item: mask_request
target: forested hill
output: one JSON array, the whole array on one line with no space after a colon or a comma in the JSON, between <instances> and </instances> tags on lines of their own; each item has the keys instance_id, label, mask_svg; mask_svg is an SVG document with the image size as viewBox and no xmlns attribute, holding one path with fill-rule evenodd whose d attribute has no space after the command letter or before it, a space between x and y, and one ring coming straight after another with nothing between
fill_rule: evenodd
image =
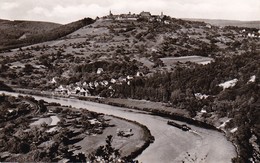
<instances>
[{"instance_id":1,"label":"forested hill","mask_svg":"<svg viewBox=\"0 0 260 163\"><path fill-rule=\"evenodd\" d=\"M18 20L14 21L10 21L6 20L0 21L0 50L6 50L20 47L38 43L48 41L55 40L67 35L73 32L82 27L92 23L95 21L90 18L85 18L81 20L80 20L64 25L57 24L53 23L44 22L24 21L20 21Z\"/></svg>"},{"instance_id":2,"label":"forested hill","mask_svg":"<svg viewBox=\"0 0 260 163\"><path fill-rule=\"evenodd\" d=\"M0 23L0 33L1 31L0 40L0 48L4 48L5 46L5 44L11 44L12 41L17 40L21 40L31 36L35 35L52 30L53 29L61 26L60 24L45 22L34 21L30 21L14 20L16 21L2 20L1 18Z\"/></svg>"}]
</instances>

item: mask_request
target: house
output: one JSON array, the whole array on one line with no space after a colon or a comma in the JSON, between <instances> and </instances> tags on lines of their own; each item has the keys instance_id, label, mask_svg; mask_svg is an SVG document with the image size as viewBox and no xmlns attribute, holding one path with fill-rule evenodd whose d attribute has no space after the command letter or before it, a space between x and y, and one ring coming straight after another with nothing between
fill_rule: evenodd
<instances>
[{"instance_id":1,"label":"house","mask_svg":"<svg viewBox=\"0 0 260 163\"><path fill-rule=\"evenodd\" d=\"M87 86L88 85L85 81L83 84L83 86Z\"/></svg>"},{"instance_id":2,"label":"house","mask_svg":"<svg viewBox=\"0 0 260 163\"><path fill-rule=\"evenodd\" d=\"M81 90L81 88L80 87L76 87L75 89L75 93L78 94Z\"/></svg>"},{"instance_id":3,"label":"house","mask_svg":"<svg viewBox=\"0 0 260 163\"><path fill-rule=\"evenodd\" d=\"M97 70L97 74L100 74L104 71L103 68L98 68Z\"/></svg>"},{"instance_id":4,"label":"house","mask_svg":"<svg viewBox=\"0 0 260 163\"><path fill-rule=\"evenodd\" d=\"M96 87L100 86L99 85L99 84L96 80L94 83L95 88Z\"/></svg>"},{"instance_id":5,"label":"house","mask_svg":"<svg viewBox=\"0 0 260 163\"><path fill-rule=\"evenodd\" d=\"M110 82L114 84L115 82L116 84L116 80L112 78L110 81Z\"/></svg>"},{"instance_id":6,"label":"house","mask_svg":"<svg viewBox=\"0 0 260 163\"><path fill-rule=\"evenodd\" d=\"M141 72L137 72L136 76L140 77L145 75Z\"/></svg>"},{"instance_id":7,"label":"house","mask_svg":"<svg viewBox=\"0 0 260 163\"><path fill-rule=\"evenodd\" d=\"M78 87L75 88L75 93L82 96L86 96L90 95L90 92L86 89Z\"/></svg>"},{"instance_id":8,"label":"house","mask_svg":"<svg viewBox=\"0 0 260 163\"><path fill-rule=\"evenodd\" d=\"M82 88L79 93L80 95L85 96L90 96L91 95L89 91L86 89Z\"/></svg>"},{"instance_id":9,"label":"house","mask_svg":"<svg viewBox=\"0 0 260 163\"><path fill-rule=\"evenodd\" d=\"M59 87L55 89L55 93L56 92L64 94L67 94L68 90L61 85Z\"/></svg>"},{"instance_id":10,"label":"house","mask_svg":"<svg viewBox=\"0 0 260 163\"><path fill-rule=\"evenodd\" d=\"M210 29L213 27L209 24L207 24L206 27Z\"/></svg>"},{"instance_id":11,"label":"house","mask_svg":"<svg viewBox=\"0 0 260 163\"><path fill-rule=\"evenodd\" d=\"M128 75L127 78L128 80L132 80L133 78L133 77Z\"/></svg>"},{"instance_id":12,"label":"house","mask_svg":"<svg viewBox=\"0 0 260 163\"><path fill-rule=\"evenodd\" d=\"M119 80L121 82L126 82L126 78L123 77L119 77L118 81Z\"/></svg>"},{"instance_id":13,"label":"house","mask_svg":"<svg viewBox=\"0 0 260 163\"><path fill-rule=\"evenodd\" d=\"M90 88L93 89L94 89L93 86L94 86L93 82L90 82L89 85Z\"/></svg>"},{"instance_id":14,"label":"house","mask_svg":"<svg viewBox=\"0 0 260 163\"><path fill-rule=\"evenodd\" d=\"M57 83L58 82L54 79L56 78L51 78L53 79L49 82L53 84Z\"/></svg>"},{"instance_id":15,"label":"house","mask_svg":"<svg viewBox=\"0 0 260 163\"><path fill-rule=\"evenodd\" d=\"M248 37L252 37L251 38L255 37L255 34L253 33L248 33Z\"/></svg>"},{"instance_id":16,"label":"house","mask_svg":"<svg viewBox=\"0 0 260 163\"><path fill-rule=\"evenodd\" d=\"M170 21L165 20L164 23L165 24L170 24Z\"/></svg>"},{"instance_id":17,"label":"house","mask_svg":"<svg viewBox=\"0 0 260 163\"><path fill-rule=\"evenodd\" d=\"M109 84L108 81L105 80L101 83L103 83L103 86L107 86Z\"/></svg>"}]
</instances>

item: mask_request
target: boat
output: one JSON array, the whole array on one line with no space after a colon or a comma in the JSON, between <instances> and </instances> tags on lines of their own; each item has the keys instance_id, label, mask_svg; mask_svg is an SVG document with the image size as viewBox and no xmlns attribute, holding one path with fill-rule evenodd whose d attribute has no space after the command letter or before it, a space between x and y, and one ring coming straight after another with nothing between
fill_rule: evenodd
<instances>
[{"instance_id":1,"label":"boat","mask_svg":"<svg viewBox=\"0 0 260 163\"><path fill-rule=\"evenodd\" d=\"M185 124L180 124L176 123L173 121L168 121L167 124L178 128L183 130L184 131L188 131L192 129Z\"/></svg>"}]
</instances>

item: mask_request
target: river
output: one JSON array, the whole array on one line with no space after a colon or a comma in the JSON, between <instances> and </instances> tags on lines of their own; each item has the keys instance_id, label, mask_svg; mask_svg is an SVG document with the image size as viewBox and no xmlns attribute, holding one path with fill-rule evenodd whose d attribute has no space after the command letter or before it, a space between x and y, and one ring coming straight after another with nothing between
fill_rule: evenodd
<instances>
[{"instance_id":1,"label":"river","mask_svg":"<svg viewBox=\"0 0 260 163\"><path fill-rule=\"evenodd\" d=\"M186 163L226 163L231 162L231 159L236 156L235 148L232 143L227 140L223 133L198 127L189 124L192 130L191 132L186 132L174 127L167 125L168 119L161 117L147 114L143 114L142 112L126 108L111 106L109 105L75 99L65 98L51 98L36 96L32 96L37 100L43 99L48 102L54 102L73 107L87 109L91 111L112 115L128 119L134 121L136 121L148 127L155 139L154 143L150 144L150 145L142 154L137 157L138 160L145 163L182 163L183 161ZM8 95L18 96L18 93L13 93L2 91L0 93L4 93Z\"/></svg>"}]
</instances>

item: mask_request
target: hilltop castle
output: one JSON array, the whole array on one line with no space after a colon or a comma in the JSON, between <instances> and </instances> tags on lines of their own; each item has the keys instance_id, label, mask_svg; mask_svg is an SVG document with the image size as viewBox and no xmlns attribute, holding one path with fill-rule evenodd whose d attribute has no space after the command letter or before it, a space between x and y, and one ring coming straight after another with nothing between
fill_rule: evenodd
<instances>
[{"instance_id":1,"label":"hilltop castle","mask_svg":"<svg viewBox=\"0 0 260 163\"><path fill-rule=\"evenodd\" d=\"M160 15L153 15L149 12L143 11L139 14L137 14L133 13L133 14L130 12L127 14L114 15L111 10L109 10L109 14L108 15L103 17L103 18L107 19L122 20L137 20L139 18L143 18L151 20L157 20L161 19L165 16L162 11Z\"/></svg>"}]
</instances>

